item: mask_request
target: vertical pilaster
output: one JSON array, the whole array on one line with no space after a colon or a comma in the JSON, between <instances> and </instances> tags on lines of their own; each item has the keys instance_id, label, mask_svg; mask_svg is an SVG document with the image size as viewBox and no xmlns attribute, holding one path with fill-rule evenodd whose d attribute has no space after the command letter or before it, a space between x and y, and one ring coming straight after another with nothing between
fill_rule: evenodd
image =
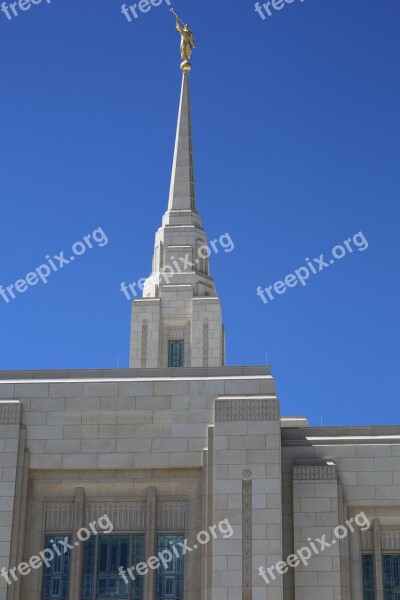
<instances>
[{"instance_id":1,"label":"vertical pilaster","mask_svg":"<svg viewBox=\"0 0 400 600\"><path fill-rule=\"evenodd\" d=\"M340 523L337 474L336 467L324 464L303 464L294 466L293 471L294 539L295 551L303 547L310 549L311 555L306 564L301 562L295 569L295 600L343 600L341 581L341 557L339 540L334 538L334 530ZM328 542L335 541L329 548L318 554L310 546L310 542L324 535Z\"/></svg>"},{"instance_id":2,"label":"vertical pilaster","mask_svg":"<svg viewBox=\"0 0 400 600\"><path fill-rule=\"evenodd\" d=\"M273 580L268 587L259 574L259 568L274 565L282 559L282 513L281 446L279 408L276 396L221 396L216 400L215 413L215 497L227 495L227 508L222 506L215 510L215 523L228 518L234 534L226 539L218 539L214 541L213 574L213 598L221 598L225 594L228 600L232 598L244 600L282 600L282 579Z\"/></svg>"},{"instance_id":3,"label":"vertical pilaster","mask_svg":"<svg viewBox=\"0 0 400 600\"><path fill-rule=\"evenodd\" d=\"M339 541L340 555L340 566L341 578L342 596L342 600L350 600L350 584L349 561L349 537L348 536ZM340 524L344 524L347 519L347 506L344 500L343 485L338 480L339 522Z\"/></svg>"},{"instance_id":4,"label":"vertical pilaster","mask_svg":"<svg viewBox=\"0 0 400 600\"><path fill-rule=\"evenodd\" d=\"M20 430L20 435L18 449L15 494L11 543L10 565L14 566L20 564L23 559L24 538L26 518L27 496L29 465L29 451L25 448L26 442L26 430L23 425ZM19 578L16 583L8 588L7 600L18 600L20 596L21 585L21 581Z\"/></svg>"},{"instance_id":5,"label":"vertical pilaster","mask_svg":"<svg viewBox=\"0 0 400 600\"><path fill-rule=\"evenodd\" d=\"M17 485L17 475L18 467L24 459L20 455L23 450L20 441L21 430L20 426L21 412L21 403L17 400L1 400L0 405L0 518L1 523L0 534L0 564L7 570L18 565L11 564L10 559L16 560L17 546L11 543L13 527L13 512L20 513L21 499L21 486ZM0 580L0 600L6 600L12 596L11 587L7 589L7 584L3 576Z\"/></svg>"},{"instance_id":6,"label":"vertical pilaster","mask_svg":"<svg viewBox=\"0 0 400 600\"><path fill-rule=\"evenodd\" d=\"M208 459L208 503L207 508L209 525L214 524L214 481L215 453L215 430L214 426L208 426L208 454L207 452ZM207 600L212 600L213 580L213 542L211 539L207 548Z\"/></svg>"},{"instance_id":7,"label":"vertical pilaster","mask_svg":"<svg viewBox=\"0 0 400 600\"><path fill-rule=\"evenodd\" d=\"M157 526L156 519L156 504L157 500L156 495L156 487L148 487L147 492L146 519L145 555L145 560L152 556L156 555L156 530ZM144 581L144 600L154 600L155 596L156 574L156 570L150 569L145 576Z\"/></svg>"},{"instance_id":8,"label":"vertical pilaster","mask_svg":"<svg viewBox=\"0 0 400 600\"><path fill-rule=\"evenodd\" d=\"M253 515L252 498L252 484L250 470L245 470L243 476L247 478L242 480L242 600L252 600L252 519Z\"/></svg>"},{"instance_id":9,"label":"vertical pilaster","mask_svg":"<svg viewBox=\"0 0 400 600\"><path fill-rule=\"evenodd\" d=\"M158 368L160 355L160 338L161 306L159 298L151 298L146 299L137 299L132 304L131 346L130 351L130 368Z\"/></svg>"},{"instance_id":10,"label":"vertical pilaster","mask_svg":"<svg viewBox=\"0 0 400 600\"><path fill-rule=\"evenodd\" d=\"M356 528L354 532L349 537L350 566L351 590L350 596L351 600L363 600L362 579L361 550L361 536L359 528Z\"/></svg>"},{"instance_id":11,"label":"vertical pilaster","mask_svg":"<svg viewBox=\"0 0 400 600\"><path fill-rule=\"evenodd\" d=\"M207 368L208 366L209 350L209 323L208 319L205 319L203 323L203 367Z\"/></svg>"},{"instance_id":12,"label":"vertical pilaster","mask_svg":"<svg viewBox=\"0 0 400 600\"><path fill-rule=\"evenodd\" d=\"M141 351L141 368L146 368L147 353L148 335L148 321L145 319L142 323L142 330Z\"/></svg>"},{"instance_id":13,"label":"vertical pilaster","mask_svg":"<svg viewBox=\"0 0 400 600\"><path fill-rule=\"evenodd\" d=\"M202 485L201 503L202 509L202 530L206 531L209 525L208 516L208 450L204 448L203 453ZM207 566L208 544L201 545L201 567L200 572L201 600L207 600Z\"/></svg>"},{"instance_id":14,"label":"vertical pilaster","mask_svg":"<svg viewBox=\"0 0 400 600\"><path fill-rule=\"evenodd\" d=\"M374 562L374 566L375 596L376 600L384 600L383 566L382 557L381 527L379 518L374 518L373 521Z\"/></svg>"},{"instance_id":15,"label":"vertical pilaster","mask_svg":"<svg viewBox=\"0 0 400 600\"><path fill-rule=\"evenodd\" d=\"M85 497L84 488L80 487L75 489L75 495L74 518L73 528L72 545L77 544L71 552L70 559L70 575L69 596L69 600L75 600L81 597L82 589L82 570L84 547L84 543L78 538L77 534L80 529L85 526Z\"/></svg>"}]
</instances>

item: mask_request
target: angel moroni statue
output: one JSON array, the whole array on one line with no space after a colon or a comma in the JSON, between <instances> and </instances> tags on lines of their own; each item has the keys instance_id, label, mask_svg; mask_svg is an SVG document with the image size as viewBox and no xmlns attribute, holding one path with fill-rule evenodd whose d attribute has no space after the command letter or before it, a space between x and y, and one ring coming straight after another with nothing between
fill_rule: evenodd
<instances>
[{"instance_id":1,"label":"angel moroni statue","mask_svg":"<svg viewBox=\"0 0 400 600\"><path fill-rule=\"evenodd\" d=\"M181 56L183 61L181 65L181 70L184 72L189 72L191 69L191 65L190 60L193 49L195 48L194 37L189 25L184 23L180 17L176 14L173 8L170 8L170 11L175 15L176 19L176 27L179 32L181 36ZM183 28L180 24L180 21L184 25Z\"/></svg>"}]
</instances>

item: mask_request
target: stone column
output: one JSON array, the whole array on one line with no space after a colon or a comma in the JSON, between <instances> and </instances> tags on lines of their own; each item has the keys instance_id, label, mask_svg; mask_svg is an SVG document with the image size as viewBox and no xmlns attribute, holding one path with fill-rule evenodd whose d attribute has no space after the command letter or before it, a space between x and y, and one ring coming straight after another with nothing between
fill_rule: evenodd
<instances>
[{"instance_id":1,"label":"stone column","mask_svg":"<svg viewBox=\"0 0 400 600\"><path fill-rule=\"evenodd\" d=\"M146 521L145 552L145 562L150 557L156 555L156 530L157 526L156 519L156 487L148 487L147 492ZM144 600L154 600L155 595L156 575L156 571L150 568L144 578Z\"/></svg>"},{"instance_id":2,"label":"stone column","mask_svg":"<svg viewBox=\"0 0 400 600\"><path fill-rule=\"evenodd\" d=\"M85 497L84 488L80 487L75 489L75 495L74 518L73 529L72 544L77 544L71 552L70 559L70 575L69 596L69 600L75 600L81 597L82 591L82 570L84 547L84 542L78 539L77 533L81 528L86 526L85 519Z\"/></svg>"},{"instance_id":3,"label":"stone column","mask_svg":"<svg viewBox=\"0 0 400 600\"><path fill-rule=\"evenodd\" d=\"M362 579L361 550L361 536L359 528L356 528L349 538L350 562L351 591L350 596L351 600L363 600Z\"/></svg>"},{"instance_id":4,"label":"stone column","mask_svg":"<svg viewBox=\"0 0 400 600\"><path fill-rule=\"evenodd\" d=\"M1 464L0 473L0 519L1 523L0 534L0 564L7 570L18 565L10 563L10 556L13 560L17 560L18 530L13 525L13 514L20 514L21 504L20 490L18 494L17 475L18 465L23 464L23 455L19 456L20 452L25 452L20 441L21 430L20 426L21 412L21 403L17 400L1 400L0 405L0 460ZM12 586L8 587L5 579L0 577L0 600L6 600L12 598L13 593ZM22 577L17 573L18 578Z\"/></svg>"},{"instance_id":5,"label":"stone column","mask_svg":"<svg viewBox=\"0 0 400 600\"><path fill-rule=\"evenodd\" d=\"M349 535L347 537L339 541L340 555L341 586L342 588L342 600L350 600L350 576L349 565L350 561L349 554ZM343 524L346 522L348 514L347 505L344 499L344 493L342 484L338 480L339 519L339 523Z\"/></svg>"},{"instance_id":6,"label":"stone column","mask_svg":"<svg viewBox=\"0 0 400 600\"><path fill-rule=\"evenodd\" d=\"M283 593L281 577L267 586L259 573L259 568L274 565L282 559L282 517L281 442L278 401L274 396L242 396L221 396L216 400L215 413L215 507L219 498L226 498L225 507L221 502L214 512L215 524L227 518L233 530L233 535L225 540L221 535L214 542L213 573L213 600L223 598L249 600L281 600Z\"/></svg>"},{"instance_id":7,"label":"stone column","mask_svg":"<svg viewBox=\"0 0 400 600\"><path fill-rule=\"evenodd\" d=\"M384 593L383 570L382 553L381 530L380 520L377 518L373 518L373 536L374 558L374 570L375 592L375 600L384 600Z\"/></svg>"}]
</instances>

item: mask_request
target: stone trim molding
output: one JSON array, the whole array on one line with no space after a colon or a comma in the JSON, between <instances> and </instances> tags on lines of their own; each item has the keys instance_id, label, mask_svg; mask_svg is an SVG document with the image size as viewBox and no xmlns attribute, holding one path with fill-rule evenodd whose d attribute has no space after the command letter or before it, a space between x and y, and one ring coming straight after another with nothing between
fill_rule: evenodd
<instances>
[{"instance_id":1,"label":"stone trim molding","mask_svg":"<svg viewBox=\"0 0 400 600\"><path fill-rule=\"evenodd\" d=\"M269 398L271 399L252 397L254 398L228 399L221 397L216 400L215 411L216 422L237 421L254 421L279 420L279 411L277 399Z\"/></svg>"},{"instance_id":2,"label":"stone trim molding","mask_svg":"<svg viewBox=\"0 0 400 600\"><path fill-rule=\"evenodd\" d=\"M144 298L138 298L134 300L135 303L139 303L144 306L151 306L160 302L160 298L154 298L150 299Z\"/></svg>"},{"instance_id":3,"label":"stone trim molding","mask_svg":"<svg viewBox=\"0 0 400 600\"><path fill-rule=\"evenodd\" d=\"M179 226L167 225L167 228L168 232L174 232L178 233L187 232L191 232L189 233L195 232L200 233L204 235L204 230L194 225L183 225ZM191 212L192 211L187 211L183 213L178 213L180 214L176 216L185 216Z\"/></svg>"},{"instance_id":4,"label":"stone trim molding","mask_svg":"<svg viewBox=\"0 0 400 600\"><path fill-rule=\"evenodd\" d=\"M86 502L86 508L85 523L96 521L103 515L107 515L113 524L115 531L140 531L145 530L146 502L142 501L135 502L127 501L102 501L97 502Z\"/></svg>"},{"instance_id":5,"label":"stone trim molding","mask_svg":"<svg viewBox=\"0 0 400 600\"><path fill-rule=\"evenodd\" d=\"M212 296L207 296L209 297L199 298L195 298L193 299L193 303L198 304L220 304L220 302L219 298Z\"/></svg>"},{"instance_id":6,"label":"stone trim molding","mask_svg":"<svg viewBox=\"0 0 400 600\"><path fill-rule=\"evenodd\" d=\"M101 383L147 381L177 381L193 379L200 380L208 379L213 380L217 379L232 380L272 380L270 366L243 366L235 367L229 366L211 367L206 370L201 367L171 368L167 378L166 369L158 368L153 369L150 377L147 369L132 368L122 369L100 369L44 371L0 371L0 384L23 384L42 383L46 384L53 383ZM160 302L160 298L155 298L150 301L140 298L133 302L153 304ZM383 428L376 430L380 433L384 432L387 428ZM197 301L194 297L193 302Z\"/></svg>"},{"instance_id":7,"label":"stone trim molding","mask_svg":"<svg viewBox=\"0 0 400 600\"><path fill-rule=\"evenodd\" d=\"M337 480L337 475L336 466L326 465L295 465L293 468L293 481L318 480Z\"/></svg>"},{"instance_id":8,"label":"stone trim molding","mask_svg":"<svg viewBox=\"0 0 400 600\"><path fill-rule=\"evenodd\" d=\"M0 400L0 424L4 425L13 424L19 424L21 415L21 403L17 400Z\"/></svg>"},{"instance_id":9,"label":"stone trim molding","mask_svg":"<svg viewBox=\"0 0 400 600\"><path fill-rule=\"evenodd\" d=\"M46 514L45 527L47 532L72 532L74 523L74 502L46 502Z\"/></svg>"},{"instance_id":10,"label":"stone trim molding","mask_svg":"<svg viewBox=\"0 0 400 600\"><path fill-rule=\"evenodd\" d=\"M187 284L183 284L179 285L175 284L176 285L170 284L172 285L163 285L163 291L170 292L179 292L190 291L192 290L192 286Z\"/></svg>"},{"instance_id":11,"label":"stone trim molding","mask_svg":"<svg viewBox=\"0 0 400 600\"><path fill-rule=\"evenodd\" d=\"M163 531L184 531L186 523L186 501L159 501L157 504L157 529Z\"/></svg>"}]
</instances>

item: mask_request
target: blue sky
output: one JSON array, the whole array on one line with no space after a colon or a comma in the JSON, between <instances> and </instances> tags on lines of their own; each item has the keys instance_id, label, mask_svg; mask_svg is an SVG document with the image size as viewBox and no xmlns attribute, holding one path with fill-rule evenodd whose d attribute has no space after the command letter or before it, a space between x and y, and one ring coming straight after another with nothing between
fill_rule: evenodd
<instances>
[{"instance_id":1,"label":"blue sky","mask_svg":"<svg viewBox=\"0 0 400 600\"><path fill-rule=\"evenodd\" d=\"M192 27L197 41L191 77L192 109L198 207L210 239L229 231L236 250L211 257L211 268L223 306L228 364L265 364L266 356L275 376L283 415L305 414L312 424L400 424L400 400L397 379L399 356L399 83L398 76L400 3L396 0L296 0L262 21L251 1L176 0L175 8ZM0 369L115 368L128 366L130 304L119 290L121 281L132 282L150 273L154 234L166 209L180 84L179 38L166 2L129 23L120 11L121 2L114 0L45 0L10 20L0 12L1 82L0 283L7 287L53 256L101 226L110 242L102 247L97 246L49 277L47 285L37 284L7 303L0 297ZM265 305L256 294L257 286L268 287L305 264L305 257L319 257L361 230L368 241L368 250L353 252L309 280L307 287L297 286Z\"/></svg>"}]
</instances>

